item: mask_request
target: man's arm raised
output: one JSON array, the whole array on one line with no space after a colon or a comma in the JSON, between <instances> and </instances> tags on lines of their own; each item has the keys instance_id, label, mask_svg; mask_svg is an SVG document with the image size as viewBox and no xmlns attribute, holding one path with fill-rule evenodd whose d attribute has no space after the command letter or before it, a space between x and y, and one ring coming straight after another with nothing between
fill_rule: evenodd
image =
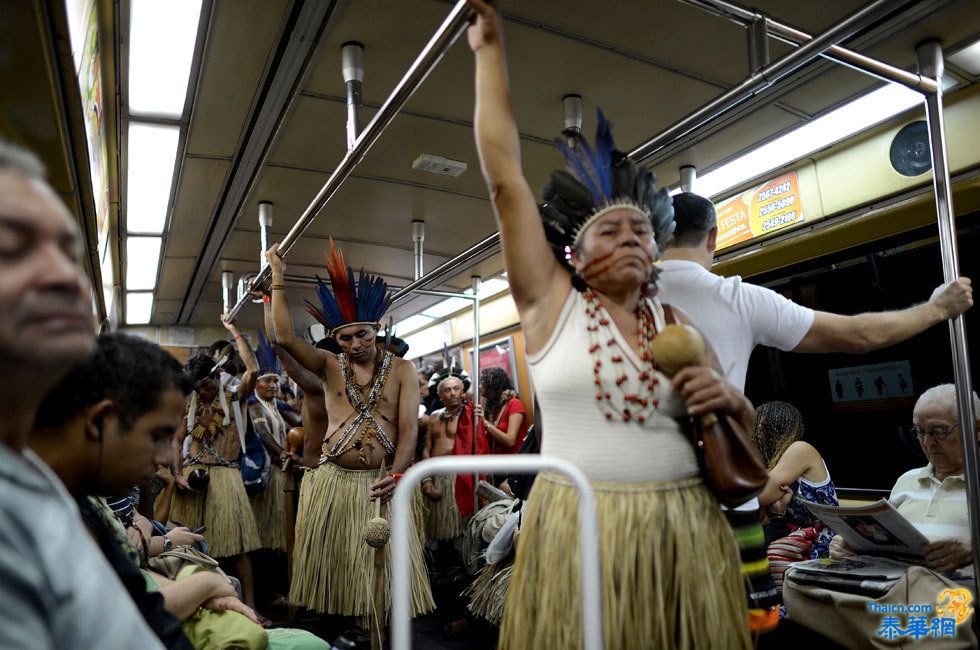
<instances>
[{"instance_id":1,"label":"man's arm raised","mask_svg":"<svg viewBox=\"0 0 980 650\"><path fill-rule=\"evenodd\" d=\"M281 346L276 338L272 312L271 295L267 301L264 294L263 299L264 324L266 335L276 355L280 360L287 375L301 387L305 394L319 396L322 400L323 392L323 387L320 379L301 365L287 350Z\"/></svg>"},{"instance_id":2,"label":"man's arm raised","mask_svg":"<svg viewBox=\"0 0 980 650\"><path fill-rule=\"evenodd\" d=\"M967 278L960 278L936 289L927 302L901 310L867 313L849 316L839 315L823 312L815 312L814 321L808 332L793 351L817 353L838 352L864 353L904 341L939 323L964 313L973 303L971 280Z\"/></svg>"},{"instance_id":3,"label":"man's arm raised","mask_svg":"<svg viewBox=\"0 0 980 650\"><path fill-rule=\"evenodd\" d=\"M233 320L229 322L223 315L222 322L226 329L231 333L235 340L240 357L245 365L246 369L241 378L241 382L237 390L238 401L243 403L253 392L258 375L259 367L253 351L244 335L239 330Z\"/></svg>"},{"instance_id":4,"label":"man's arm raised","mask_svg":"<svg viewBox=\"0 0 980 650\"><path fill-rule=\"evenodd\" d=\"M278 244L274 244L266 253L272 272L272 292L271 305L273 329L276 341L305 368L319 377L324 376L324 369L326 362L326 351L318 350L295 335L293 324L286 297L284 281L285 265L278 252Z\"/></svg>"},{"instance_id":5,"label":"man's arm raised","mask_svg":"<svg viewBox=\"0 0 980 650\"><path fill-rule=\"evenodd\" d=\"M557 321L563 303L571 288L571 279L558 263L551 251L538 212L534 195L523 174L518 130L511 106L500 15L492 4L481 0L468 0L477 15L468 30L468 39L476 60L476 102L474 124L478 152L501 234L504 258L511 290L532 352L543 346Z\"/></svg>"}]
</instances>

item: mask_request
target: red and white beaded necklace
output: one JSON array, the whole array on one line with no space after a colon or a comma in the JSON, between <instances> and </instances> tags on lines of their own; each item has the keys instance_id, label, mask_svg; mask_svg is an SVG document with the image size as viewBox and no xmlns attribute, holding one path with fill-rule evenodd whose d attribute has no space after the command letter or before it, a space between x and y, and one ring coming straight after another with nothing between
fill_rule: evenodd
<instances>
[{"instance_id":1,"label":"red and white beaded necklace","mask_svg":"<svg viewBox=\"0 0 980 650\"><path fill-rule=\"evenodd\" d=\"M584 294L589 322L587 326L590 343L589 352L594 360L593 369L597 406L608 420L619 419L625 422L634 421L642 424L657 410L660 400L656 397L659 381L655 374L656 366L651 355L652 343L657 334L652 311L647 301L642 298L636 309L639 328L641 370L634 378L626 370L624 352L611 328L612 321L595 292L587 288ZM603 346L610 351L610 361L615 369L615 389L607 389L602 379L602 358Z\"/></svg>"}]
</instances>

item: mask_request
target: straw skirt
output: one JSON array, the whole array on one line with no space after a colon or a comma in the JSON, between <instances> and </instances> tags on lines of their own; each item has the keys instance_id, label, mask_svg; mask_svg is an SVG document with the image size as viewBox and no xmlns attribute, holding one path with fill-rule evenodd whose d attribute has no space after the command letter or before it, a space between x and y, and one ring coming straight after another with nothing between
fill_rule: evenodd
<instances>
[{"instance_id":1,"label":"straw skirt","mask_svg":"<svg viewBox=\"0 0 980 650\"><path fill-rule=\"evenodd\" d=\"M428 513L426 523L426 538L432 541L451 540L462 536L465 531L465 524L456 504L455 495L455 489L456 479L455 475L436 475L433 480L442 493L442 499L437 502L432 502L427 499L428 505Z\"/></svg>"},{"instance_id":2,"label":"straw skirt","mask_svg":"<svg viewBox=\"0 0 980 650\"><path fill-rule=\"evenodd\" d=\"M320 613L362 617L368 617L372 606L373 566L374 550L363 541L364 527L374 515L374 503L369 501L371 484L377 480L378 470L348 470L328 462L306 473L302 484L297 517L290 596L291 602ZM434 605L419 536L414 530L409 534L412 581L412 610L414 616L433 611ZM390 587L391 557L389 544L384 547L384 588L386 617L390 607ZM381 516L390 521L389 505L381 506ZM410 520L414 524L417 517L413 514Z\"/></svg>"},{"instance_id":3,"label":"straw skirt","mask_svg":"<svg viewBox=\"0 0 980 650\"><path fill-rule=\"evenodd\" d=\"M594 483L600 540L604 646L611 650L650 648L664 650L676 648L733 650L752 647L746 620L746 604L736 541L716 502L698 478L662 483ZM502 623L500 649L581 648L581 625L577 512L577 492L564 480L552 474L540 474L535 482L526 507Z\"/></svg>"},{"instance_id":4,"label":"straw skirt","mask_svg":"<svg viewBox=\"0 0 980 650\"><path fill-rule=\"evenodd\" d=\"M262 548L286 551L286 527L293 522L286 522L285 472L273 465L270 471L269 480L264 490L258 494L250 497L250 500L261 538Z\"/></svg>"},{"instance_id":5,"label":"straw skirt","mask_svg":"<svg viewBox=\"0 0 980 650\"><path fill-rule=\"evenodd\" d=\"M462 594L469 598L468 608L470 612L494 625L499 626L502 618L504 605L506 601L513 572L513 558L509 558L496 565L486 565L479 571L475 580Z\"/></svg>"},{"instance_id":6,"label":"straw skirt","mask_svg":"<svg viewBox=\"0 0 980 650\"><path fill-rule=\"evenodd\" d=\"M216 465L193 464L183 468L182 475L186 477L196 468L207 468L210 479L206 488L200 492L194 493L179 491L175 492L171 513L171 519L191 528L206 526L205 538L208 543L209 555L216 558L231 557L259 549L262 545L257 524L241 476L240 469Z\"/></svg>"}]
</instances>

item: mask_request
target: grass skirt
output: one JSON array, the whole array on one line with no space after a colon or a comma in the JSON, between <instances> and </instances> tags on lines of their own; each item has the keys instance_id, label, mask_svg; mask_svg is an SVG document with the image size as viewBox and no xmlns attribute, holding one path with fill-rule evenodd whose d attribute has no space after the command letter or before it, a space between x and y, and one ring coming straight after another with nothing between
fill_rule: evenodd
<instances>
[{"instance_id":1,"label":"grass skirt","mask_svg":"<svg viewBox=\"0 0 980 650\"><path fill-rule=\"evenodd\" d=\"M363 541L364 527L374 515L374 504L369 501L371 484L377 480L378 470L348 470L328 462L306 473L302 484L297 518L290 597L291 602L320 613L361 617L368 617L372 606L373 568L374 550ZM419 536L414 530L409 532L412 581L412 610L414 616L433 611L434 605ZM390 604L391 543L384 547L385 559L384 592L386 619ZM381 516L390 521L389 504L381 506ZM417 517L414 513L410 520L413 524Z\"/></svg>"},{"instance_id":2,"label":"grass skirt","mask_svg":"<svg viewBox=\"0 0 980 650\"><path fill-rule=\"evenodd\" d=\"M273 465L270 470L269 480L264 490L260 493L249 498L258 526L261 539L262 547L279 551L286 551L287 541L286 527L294 522L286 522L286 509L285 476L284 471Z\"/></svg>"},{"instance_id":3,"label":"grass skirt","mask_svg":"<svg viewBox=\"0 0 980 650\"><path fill-rule=\"evenodd\" d=\"M433 541L449 540L461 537L465 531L465 524L456 504L455 495L455 487L456 479L455 475L436 475L433 480L442 493L442 499L437 502L428 501L428 514L426 524L426 538Z\"/></svg>"},{"instance_id":4,"label":"grass skirt","mask_svg":"<svg viewBox=\"0 0 980 650\"><path fill-rule=\"evenodd\" d=\"M463 593L464 597L469 597L468 609L474 614L484 619L495 626L499 626L503 615L504 604L506 600L513 572L513 558L509 558L496 565L486 565L479 571L475 580Z\"/></svg>"},{"instance_id":5,"label":"grass skirt","mask_svg":"<svg viewBox=\"0 0 980 650\"><path fill-rule=\"evenodd\" d=\"M612 649L654 648L664 650L676 648L733 650L752 647L746 620L746 604L736 541L716 501L698 478L666 483L594 483L600 537L604 648ZM500 649L555 648L581 648L581 614L576 490L561 477L543 473L536 479L526 507L500 635Z\"/></svg>"},{"instance_id":6,"label":"grass skirt","mask_svg":"<svg viewBox=\"0 0 980 650\"><path fill-rule=\"evenodd\" d=\"M240 469L216 465L193 464L183 468L182 474L186 477L196 468L208 469L210 479L206 489L196 493L177 490L174 496L170 518L192 528L206 526L207 530L204 535L208 543L209 555L216 558L235 556L262 548L257 524L241 476Z\"/></svg>"}]
</instances>

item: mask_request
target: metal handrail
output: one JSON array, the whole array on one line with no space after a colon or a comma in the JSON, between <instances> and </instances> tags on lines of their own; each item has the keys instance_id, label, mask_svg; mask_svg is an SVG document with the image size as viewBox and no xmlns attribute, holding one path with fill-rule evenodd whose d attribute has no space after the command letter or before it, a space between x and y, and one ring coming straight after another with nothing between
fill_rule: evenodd
<instances>
[{"instance_id":1,"label":"metal handrail","mask_svg":"<svg viewBox=\"0 0 980 650\"><path fill-rule=\"evenodd\" d=\"M875 0L854 12L844 19L791 52L770 64L753 73L741 83L694 111L688 116L629 151L629 155L637 162L641 162L668 145L721 116L751 97L791 74L819 56L832 45L853 35L885 16L896 12L920 0Z\"/></svg>"},{"instance_id":2,"label":"metal handrail","mask_svg":"<svg viewBox=\"0 0 980 650\"><path fill-rule=\"evenodd\" d=\"M917 91L934 92L937 87L936 80L917 73L910 72L868 56L837 45L831 45L820 56L883 80L898 83ZM780 22L769 16L726 0L678 0L681 2L720 17L729 19L739 24L747 26L764 18L769 37L794 46L798 46L813 39L812 35Z\"/></svg>"},{"instance_id":3,"label":"metal handrail","mask_svg":"<svg viewBox=\"0 0 980 650\"><path fill-rule=\"evenodd\" d=\"M411 647L411 581L409 547L411 500L422 480L436 475L447 474L488 472L531 473L539 471L553 471L567 476L579 494L578 518L580 537L582 647L586 650L601 650L603 646L599 542L597 520L591 483L580 469L568 461L556 457L529 454L525 455L446 456L424 460L409 468L396 489L392 509L391 561L392 591L392 650L406 650Z\"/></svg>"},{"instance_id":4,"label":"metal handrail","mask_svg":"<svg viewBox=\"0 0 980 650\"><path fill-rule=\"evenodd\" d=\"M298 239L361 161L390 123L424 81L465 28L470 10L466 0L459 0L371 121L359 135L337 167L280 243L280 255L285 257ZM253 287L258 287L272 276L268 267L261 271L253 282ZM231 310L230 317L234 318L248 300L242 298Z\"/></svg>"}]
</instances>

